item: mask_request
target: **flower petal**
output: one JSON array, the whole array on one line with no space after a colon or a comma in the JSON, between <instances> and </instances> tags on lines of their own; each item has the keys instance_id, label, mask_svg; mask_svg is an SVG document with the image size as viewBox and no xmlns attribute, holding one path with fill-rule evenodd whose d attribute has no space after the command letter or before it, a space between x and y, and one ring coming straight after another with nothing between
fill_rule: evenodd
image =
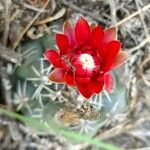
<instances>
[{"instance_id":1,"label":"flower petal","mask_svg":"<svg viewBox=\"0 0 150 150\"><path fill-rule=\"evenodd\" d=\"M106 74L104 80L105 80L104 83L105 81L105 86L106 90L110 93L112 92L113 84L113 79L111 75L110 74Z\"/></svg>"},{"instance_id":2,"label":"flower petal","mask_svg":"<svg viewBox=\"0 0 150 150\"><path fill-rule=\"evenodd\" d=\"M64 67L64 65L61 59L60 58L60 57L56 51L54 50L48 50L43 54L46 59L55 66L55 67L60 68Z\"/></svg>"},{"instance_id":3,"label":"flower petal","mask_svg":"<svg viewBox=\"0 0 150 150\"><path fill-rule=\"evenodd\" d=\"M122 43L118 41L112 41L110 42L109 42L106 48L106 55L104 56L109 57L113 57L117 55L120 50L120 49L122 45Z\"/></svg>"},{"instance_id":4,"label":"flower petal","mask_svg":"<svg viewBox=\"0 0 150 150\"><path fill-rule=\"evenodd\" d=\"M65 80L67 84L71 86L75 86L75 81L73 80L75 80L74 77L73 72L71 71L67 71L65 76Z\"/></svg>"},{"instance_id":5,"label":"flower petal","mask_svg":"<svg viewBox=\"0 0 150 150\"><path fill-rule=\"evenodd\" d=\"M95 93L100 93L101 92L103 88L104 82L92 81L88 83L79 83L81 82L76 83L77 85L77 87L79 91L84 97L89 98Z\"/></svg>"},{"instance_id":6,"label":"flower petal","mask_svg":"<svg viewBox=\"0 0 150 150\"><path fill-rule=\"evenodd\" d=\"M111 41L111 42L107 44L109 45L107 45L105 53L102 59L101 68L104 72L107 72L112 69L112 68L115 64L115 58L118 53L119 52L121 47L121 43L118 41Z\"/></svg>"},{"instance_id":7,"label":"flower petal","mask_svg":"<svg viewBox=\"0 0 150 150\"><path fill-rule=\"evenodd\" d=\"M104 31L104 42L106 43L110 43L108 42L112 41L116 39L116 32L117 32L115 27L111 27L113 28L109 28L105 30Z\"/></svg>"},{"instance_id":8,"label":"flower petal","mask_svg":"<svg viewBox=\"0 0 150 150\"><path fill-rule=\"evenodd\" d=\"M77 57L74 63L73 61L72 64L75 68L74 73L75 71L75 75L79 77L84 77L82 78L87 77L91 77L93 72L93 70L91 69L83 68L85 67L81 64L80 60L79 62Z\"/></svg>"},{"instance_id":9,"label":"flower petal","mask_svg":"<svg viewBox=\"0 0 150 150\"><path fill-rule=\"evenodd\" d=\"M126 62L129 57L129 53L125 51L121 51L117 54L116 58L115 67L116 67Z\"/></svg>"},{"instance_id":10,"label":"flower petal","mask_svg":"<svg viewBox=\"0 0 150 150\"><path fill-rule=\"evenodd\" d=\"M76 79L76 82L87 83L91 81L91 78L89 77L76 77L75 81Z\"/></svg>"},{"instance_id":11,"label":"flower petal","mask_svg":"<svg viewBox=\"0 0 150 150\"><path fill-rule=\"evenodd\" d=\"M64 55L68 53L70 47L69 46L69 41L66 35L62 34L56 34L56 41L58 46L60 50L60 55Z\"/></svg>"},{"instance_id":12,"label":"flower petal","mask_svg":"<svg viewBox=\"0 0 150 150\"><path fill-rule=\"evenodd\" d=\"M88 42L90 34L90 28L87 21L82 17L80 17L77 22L76 26L75 27L75 35L76 39L79 44L84 44L82 43Z\"/></svg>"},{"instance_id":13,"label":"flower petal","mask_svg":"<svg viewBox=\"0 0 150 150\"><path fill-rule=\"evenodd\" d=\"M70 46L74 47L74 46L76 43L74 30L70 21L68 20L67 19L64 23L63 27L63 31L64 33L68 38Z\"/></svg>"},{"instance_id":14,"label":"flower petal","mask_svg":"<svg viewBox=\"0 0 150 150\"><path fill-rule=\"evenodd\" d=\"M52 82L64 83L65 81L65 74L66 70L64 69L57 68L53 70L49 75L49 80L54 81Z\"/></svg>"},{"instance_id":15,"label":"flower petal","mask_svg":"<svg viewBox=\"0 0 150 150\"><path fill-rule=\"evenodd\" d=\"M91 33L90 40L90 42L92 46L99 49L102 42L103 36L104 38L104 33L102 28L103 27L99 26L95 28L94 28Z\"/></svg>"},{"instance_id":16,"label":"flower petal","mask_svg":"<svg viewBox=\"0 0 150 150\"><path fill-rule=\"evenodd\" d=\"M86 83L78 83L77 86L78 90L81 94L82 95L86 98L88 99L94 94L88 87Z\"/></svg>"},{"instance_id":17,"label":"flower petal","mask_svg":"<svg viewBox=\"0 0 150 150\"><path fill-rule=\"evenodd\" d=\"M100 82L104 82L104 76L105 75L101 74L100 75L96 77L96 81Z\"/></svg>"},{"instance_id":18,"label":"flower petal","mask_svg":"<svg viewBox=\"0 0 150 150\"><path fill-rule=\"evenodd\" d=\"M114 58L109 58L111 59L108 59L104 61L103 62L102 67L101 65L101 70L105 73L110 71L114 66L114 60L115 62Z\"/></svg>"},{"instance_id":19,"label":"flower petal","mask_svg":"<svg viewBox=\"0 0 150 150\"><path fill-rule=\"evenodd\" d=\"M95 93L99 94L102 90L104 85L104 81L100 82L94 81L93 80L90 84L89 88Z\"/></svg>"}]
</instances>

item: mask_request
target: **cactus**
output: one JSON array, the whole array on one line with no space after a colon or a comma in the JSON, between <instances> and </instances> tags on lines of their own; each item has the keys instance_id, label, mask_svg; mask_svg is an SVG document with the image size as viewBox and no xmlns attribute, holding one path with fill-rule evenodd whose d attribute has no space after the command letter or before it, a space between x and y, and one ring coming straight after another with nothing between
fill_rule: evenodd
<instances>
[{"instance_id":1,"label":"cactus","mask_svg":"<svg viewBox=\"0 0 150 150\"><path fill-rule=\"evenodd\" d=\"M42 120L47 123L52 120L63 128L67 130L77 131L83 134L86 134L90 136L93 136L104 126L110 125L116 121L122 121L126 116L125 111L128 105L127 98L128 94L126 89L119 77L124 75L121 74L121 69L116 69L115 71L111 72L114 78L115 86L113 93L108 94L105 90L99 94L93 96L92 100L86 101L84 99L75 89L60 84L56 84L48 80L48 76L49 72L53 69L52 65L49 65L43 58L42 54L45 48L52 47L53 39L47 34L41 38L37 40L33 41L29 41L23 44L22 49L22 53L27 51L29 49L36 52L35 55L30 55L23 65L17 68L15 74L19 79L19 81L13 81L17 88L14 88L15 93L13 97L14 101L13 101L17 108L25 114Z\"/></svg>"}]
</instances>

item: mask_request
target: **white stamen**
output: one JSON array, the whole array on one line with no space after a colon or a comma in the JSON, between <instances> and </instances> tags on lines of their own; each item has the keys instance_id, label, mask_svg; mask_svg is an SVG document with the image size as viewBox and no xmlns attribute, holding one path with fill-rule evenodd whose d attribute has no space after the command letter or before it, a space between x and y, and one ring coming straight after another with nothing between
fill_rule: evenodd
<instances>
[{"instance_id":1,"label":"white stamen","mask_svg":"<svg viewBox=\"0 0 150 150\"><path fill-rule=\"evenodd\" d=\"M80 59L79 59L82 64L84 69L93 69L95 66L94 60L92 56L88 54L81 54Z\"/></svg>"}]
</instances>

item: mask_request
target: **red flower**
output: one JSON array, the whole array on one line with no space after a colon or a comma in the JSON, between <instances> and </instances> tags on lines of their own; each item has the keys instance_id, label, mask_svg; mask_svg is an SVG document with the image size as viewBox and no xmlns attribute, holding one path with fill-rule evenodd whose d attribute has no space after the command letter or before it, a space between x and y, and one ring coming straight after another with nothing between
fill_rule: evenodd
<instances>
[{"instance_id":1,"label":"red flower","mask_svg":"<svg viewBox=\"0 0 150 150\"><path fill-rule=\"evenodd\" d=\"M121 43L116 38L116 28L111 28L103 30L101 26L97 26L95 25L89 26L86 20L82 16L77 22L74 29L68 19L64 24L63 30L63 34L56 34L56 40L58 47L59 51L51 50L47 50L44 54L45 58L51 63L52 63L55 68L50 74L49 77L50 80L55 82L64 83L71 86L76 86L78 90L84 97L89 98L95 93L100 93L104 86L110 93L112 86L112 78L109 73L112 69L126 61L128 57L128 53L121 50Z\"/></svg>"}]
</instances>

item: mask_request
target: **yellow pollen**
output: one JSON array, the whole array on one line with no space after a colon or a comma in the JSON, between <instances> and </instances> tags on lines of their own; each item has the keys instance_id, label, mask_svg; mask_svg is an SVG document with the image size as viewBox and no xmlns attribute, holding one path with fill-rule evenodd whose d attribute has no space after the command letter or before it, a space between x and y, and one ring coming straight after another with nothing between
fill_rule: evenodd
<instances>
[{"instance_id":1,"label":"yellow pollen","mask_svg":"<svg viewBox=\"0 0 150 150\"><path fill-rule=\"evenodd\" d=\"M79 59L82 64L84 69L93 69L95 67L94 60L92 56L88 54L81 54L80 59Z\"/></svg>"}]
</instances>

